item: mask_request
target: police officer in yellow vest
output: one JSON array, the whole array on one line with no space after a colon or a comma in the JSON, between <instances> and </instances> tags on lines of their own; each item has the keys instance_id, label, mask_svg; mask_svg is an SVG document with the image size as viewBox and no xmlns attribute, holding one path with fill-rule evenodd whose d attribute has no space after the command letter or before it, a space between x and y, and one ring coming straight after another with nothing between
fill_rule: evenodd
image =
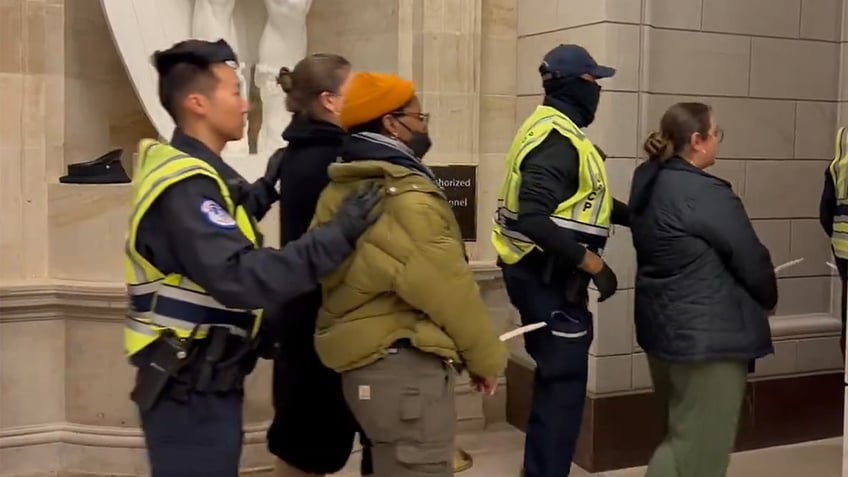
<instances>
[{"instance_id":1,"label":"police officer in yellow vest","mask_svg":"<svg viewBox=\"0 0 848 477\"><path fill-rule=\"evenodd\" d=\"M836 137L834 158L825 173L825 179L820 204L820 211L819 216L821 225L826 234L830 237L837 270L841 280L841 317L842 327L840 344L844 358L846 343L846 315L848 315L848 129L843 127L838 130Z\"/></svg>"},{"instance_id":2,"label":"police officer in yellow vest","mask_svg":"<svg viewBox=\"0 0 848 477\"><path fill-rule=\"evenodd\" d=\"M277 198L275 180L278 164L270 160L267 175L250 185L219 157L226 143L242 137L248 105L240 93L240 83L233 67L239 63L227 43L188 40L153 55L153 63L159 74L159 100L178 125L170 144L149 140L141 141L133 184L134 198L126 249L126 271L130 308L125 327L125 348L131 361L138 369L132 397L139 409L153 477L200 476L237 477L242 443L243 380L255 365L261 326L261 310L316 288L320 278L334 270L349 256L359 235L376 219L374 209L380 198L374 190L350 197L334 221L279 250L264 248L256 225Z\"/></svg>"},{"instance_id":3,"label":"police officer in yellow vest","mask_svg":"<svg viewBox=\"0 0 848 477\"><path fill-rule=\"evenodd\" d=\"M525 347L536 363L532 406L526 433L524 473L527 477L561 477L568 476L582 417L586 390L589 347L593 337L592 316L588 309L588 284L593 280L603 301L616 292L617 277L600 257L610 232L611 223L627 225L629 212L626 205L615 200L609 188L603 155L581 129L592 123L599 102L600 88L596 80L613 76L615 69L599 65L585 49L577 45L560 45L548 53L540 67L545 93L544 101L521 126L508 152L505 179L501 190L492 241L498 255L510 300L520 313L523 325L546 321L547 327L525 335Z\"/></svg>"}]
</instances>

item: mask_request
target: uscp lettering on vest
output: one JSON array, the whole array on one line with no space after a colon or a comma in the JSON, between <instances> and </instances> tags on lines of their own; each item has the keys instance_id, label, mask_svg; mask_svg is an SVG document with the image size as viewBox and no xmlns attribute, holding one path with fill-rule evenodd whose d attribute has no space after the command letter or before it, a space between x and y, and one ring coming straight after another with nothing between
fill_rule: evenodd
<instances>
[{"instance_id":1,"label":"uscp lettering on vest","mask_svg":"<svg viewBox=\"0 0 848 477\"><path fill-rule=\"evenodd\" d=\"M537 246L529 238L511 228L519 215L518 196L521 180L521 163L534 148L541 144L551 131L556 131L571 141L579 155L580 166L578 191L559 205L550 217L555 224L571 233L578 242L582 243L592 250L601 253L608 239L613 201L608 185L604 161L592 143L585 135L568 117L552 107L539 106L523 124L517 133L507 156L506 174L500 193L491 241L501 260L507 264L515 264Z\"/></svg>"}]
</instances>

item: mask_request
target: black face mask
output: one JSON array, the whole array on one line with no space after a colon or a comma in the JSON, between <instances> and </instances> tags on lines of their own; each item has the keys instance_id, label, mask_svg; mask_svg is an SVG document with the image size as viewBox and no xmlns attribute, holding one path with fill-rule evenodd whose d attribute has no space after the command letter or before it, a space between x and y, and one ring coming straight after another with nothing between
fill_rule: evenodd
<instances>
[{"instance_id":1,"label":"black face mask","mask_svg":"<svg viewBox=\"0 0 848 477\"><path fill-rule=\"evenodd\" d=\"M596 83L587 81L583 81L585 90L583 97L585 101L583 105L589 117L589 124L593 123L599 103L601 88L601 86Z\"/></svg>"},{"instance_id":2,"label":"black face mask","mask_svg":"<svg viewBox=\"0 0 848 477\"><path fill-rule=\"evenodd\" d=\"M591 124L594 120L599 103L601 88L599 84L579 78L569 78L565 79L555 80L550 84L546 86L546 95L556 100L563 102L572 106L578 110L581 118L571 118L577 122L579 127L585 127ZM586 124L578 124L582 122Z\"/></svg>"},{"instance_id":3,"label":"black face mask","mask_svg":"<svg viewBox=\"0 0 848 477\"><path fill-rule=\"evenodd\" d=\"M421 159L425 156L432 146L432 142L428 133L425 133L411 130L407 125L400 121L398 121L410 134L410 138L408 142L405 143L412 151L416 158Z\"/></svg>"}]
</instances>

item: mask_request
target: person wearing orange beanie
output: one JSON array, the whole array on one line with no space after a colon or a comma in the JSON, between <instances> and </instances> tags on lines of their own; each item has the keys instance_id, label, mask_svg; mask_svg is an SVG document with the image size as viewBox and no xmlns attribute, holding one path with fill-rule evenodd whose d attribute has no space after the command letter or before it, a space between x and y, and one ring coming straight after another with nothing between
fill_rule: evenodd
<instances>
[{"instance_id":1,"label":"person wearing orange beanie","mask_svg":"<svg viewBox=\"0 0 848 477\"><path fill-rule=\"evenodd\" d=\"M348 84L339 121L351 134L343 147L341 161L329 167L330 184L323 190L311 227L320 227L352 192L375 184L384 191L381 218L361 241L349 263L323 281L323 304L316 323L315 348L323 364L341 374L345 400L372 444L374 477L452 477L457 463L466 465L471 459L456 448L455 369L448 363L462 363L477 390L492 395L506 363L506 349L498 338L466 258L464 246L454 214L432 171L422 161L431 145L427 127L429 115L423 112L412 83L391 74L357 73Z\"/></svg>"},{"instance_id":2,"label":"person wearing orange beanie","mask_svg":"<svg viewBox=\"0 0 848 477\"><path fill-rule=\"evenodd\" d=\"M417 103L415 87L412 82L391 74L369 73L358 73L352 79L344 96L345 104L341 112L341 123L343 127L352 130L396 111L400 111L415 99Z\"/></svg>"}]
</instances>

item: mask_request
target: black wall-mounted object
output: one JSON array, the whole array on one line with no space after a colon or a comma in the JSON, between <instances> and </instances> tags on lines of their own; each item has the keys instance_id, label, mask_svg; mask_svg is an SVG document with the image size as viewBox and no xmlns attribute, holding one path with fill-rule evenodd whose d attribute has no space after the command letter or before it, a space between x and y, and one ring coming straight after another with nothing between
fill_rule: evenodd
<instances>
[{"instance_id":1,"label":"black wall-mounted object","mask_svg":"<svg viewBox=\"0 0 848 477\"><path fill-rule=\"evenodd\" d=\"M81 163L71 164L67 167L68 174L59 178L59 182L69 184L106 184L129 183L131 180L122 165L121 160L123 149L115 149L91 161Z\"/></svg>"}]
</instances>

